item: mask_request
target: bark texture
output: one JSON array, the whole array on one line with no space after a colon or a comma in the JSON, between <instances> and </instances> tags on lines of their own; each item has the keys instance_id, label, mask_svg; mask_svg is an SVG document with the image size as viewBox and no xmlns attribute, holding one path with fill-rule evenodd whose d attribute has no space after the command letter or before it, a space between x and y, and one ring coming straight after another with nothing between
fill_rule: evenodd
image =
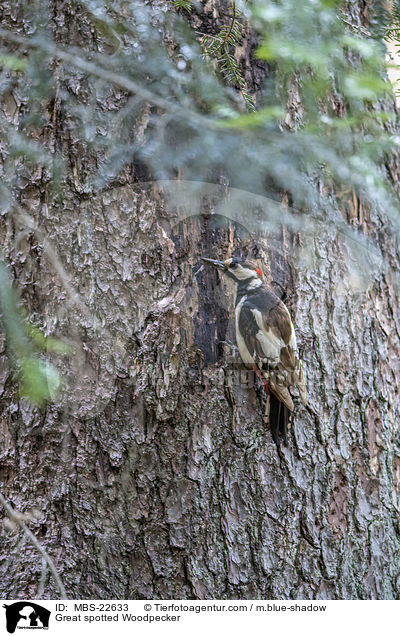
<instances>
[{"instance_id":1,"label":"bark texture","mask_svg":"<svg viewBox=\"0 0 400 636\"><path fill-rule=\"evenodd\" d=\"M262 213L262 203L249 202L223 187L211 187L206 197L174 209L164 189L138 183L133 170L120 185L87 199L79 181L92 157L83 153L67 114L53 105L53 143L64 147L71 166L69 183L63 203L51 198L40 174L27 184L22 202L60 257L63 275L42 235L27 230L22 217L1 220L4 252L29 312L46 333L66 338L74 347L74 354L61 362L66 382L60 402L41 412L17 398L3 351L1 363L1 473L3 493L17 510L32 514L29 526L54 559L71 598L161 598L400 599L400 503L399 364L400 318L396 272L400 254L383 218L365 209L351 194L341 197L342 214L370 236L387 268L364 285L349 275L347 246L333 226L314 238L312 265L299 265L301 238L286 231L256 234L243 220ZM250 375L242 369L227 343L234 341L232 314L234 291L201 265L200 255L221 256L239 250L261 260L268 281L284 292L294 320L305 368L309 407L297 403L288 443L279 454L263 422L263 392ZM0 592L4 598L34 598L42 562L32 546L21 545L16 531L1 527ZM59 39L85 36L85 19L66 2L53 4ZM11 94L7 114L17 122L23 107ZM45 589L46 599L58 596L52 578ZM361 20L363 2L353 4L354 20ZM85 92L78 76L74 90Z\"/></svg>"}]
</instances>

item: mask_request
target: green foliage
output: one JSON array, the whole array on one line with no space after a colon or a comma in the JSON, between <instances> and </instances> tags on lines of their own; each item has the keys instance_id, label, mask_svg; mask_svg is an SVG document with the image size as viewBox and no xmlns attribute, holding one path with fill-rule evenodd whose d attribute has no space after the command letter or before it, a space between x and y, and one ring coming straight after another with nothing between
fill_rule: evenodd
<instances>
[{"instance_id":1,"label":"green foliage","mask_svg":"<svg viewBox=\"0 0 400 636\"><path fill-rule=\"evenodd\" d=\"M4 55L0 55L0 67L4 67L14 71L24 71L27 66L27 61L22 58L17 57L13 55L7 55L2 54Z\"/></svg>"},{"instance_id":2,"label":"green foliage","mask_svg":"<svg viewBox=\"0 0 400 636\"><path fill-rule=\"evenodd\" d=\"M201 43L205 53L208 57L216 62L217 67L226 83L238 88L249 110L255 111L255 106L253 98L246 89L246 84L243 73L235 57L235 51L238 46L243 41L243 28L235 1L230 11L231 15L230 23L221 27L216 35L206 34L202 34Z\"/></svg>"},{"instance_id":3,"label":"green foliage","mask_svg":"<svg viewBox=\"0 0 400 636\"><path fill-rule=\"evenodd\" d=\"M390 135L381 124L385 100L392 99L392 88L386 77L384 58L385 50L381 43L355 29L341 12L339 2L320 0L299 3L294 0L281 0L274 2L258 2L252 6L252 23L262 35L262 43L257 52L257 56L273 64L279 79L278 98L283 107L289 93L296 91L300 105L296 120L290 122L295 131L293 141L298 152L304 153L305 163L311 171L318 164L321 176L324 180L329 176L338 184L347 181L369 200L385 205L384 199L396 207L395 196L381 166L392 143ZM301 148L304 141L308 148ZM340 110L336 107L339 98ZM374 155L370 152L374 146Z\"/></svg>"},{"instance_id":4,"label":"green foliage","mask_svg":"<svg viewBox=\"0 0 400 636\"><path fill-rule=\"evenodd\" d=\"M11 73L0 88L5 95L18 80L21 97L26 102L25 125L17 130L3 116L1 123L8 145L1 195L7 206L15 195L13 168L17 155L27 179L35 165L44 167L50 185L63 186L63 163L70 160L60 152L50 152L46 144L33 139L38 125L47 125L55 89L54 67L36 63L40 57L57 58L64 69L65 81L57 86L57 101L79 139L80 151L87 158L79 175L79 189L90 195L119 177L125 165L138 161L147 165L155 178L181 177L198 180L221 169L231 185L266 194L266 181L274 191L287 190L295 206L329 208L330 200L323 200L317 181L326 178L355 187L360 194L394 212L397 206L381 165L394 143L384 123L385 102L392 87L385 82L384 53L382 45L350 24L336 1L260 0L240 3L240 10L233 6L229 19L219 19L212 30L199 36L175 10L172 4L116 1L110 5L102 0L82 0L80 20L95 33L100 46L93 47L91 40L77 49L55 48L45 17L40 16L41 37L19 44L31 50L21 82ZM239 88L250 107L252 102L235 56L237 46L242 43L244 22L258 33L261 44L256 56L268 63L263 92L258 95L260 107L254 118L245 118L231 87ZM146 103L154 108L141 136L133 132L146 111ZM116 85L122 92L119 103L112 109L98 105L111 102ZM298 109L288 110L289 96L297 95ZM202 49L217 67L217 75L211 72L210 63L201 56ZM68 83L77 84L76 92L67 89ZM193 9L201 16L201 5Z\"/></svg>"},{"instance_id":5,"label":"green foliage","mask_svg":"<svg viewBox=\"0 0 400 636\"><path fill-rule=\"evenodd\" d=\"M189 12L192 10L193 2L190 0L173 0L173 5L175 9L183 9Z\"/></svg>"},{"instance_id":6,"label":"green foliage","mask_svg":"<svg viewBox=\"0 0 400 636\"><path fill-rule=\"evenodd\" d=\"M379 15L380 21L379 19L380 32L382 36L389 40L400 42L400 0L392 0L390 10L389 11L386 4L380 8Z\"/></svg>"},{"instance_id":7,"label":"green foliage","mask_svg":"<svg viewBox=\"0 0 400 636\"><path fill-rule=\"evenodd\" d=\"M43 352L69 353L70 349L66 344L53 338L48 338L36 327L23 317L23 313L16 293L11 284L5 264L0 261L0 321L6 337L6 344L8 355L13 367L19 385L21 397L25 397L38 406L43 406L47 401L54 400L61 385L61 378L55 367L42 356Z\"/></svg>"}]
</instances>

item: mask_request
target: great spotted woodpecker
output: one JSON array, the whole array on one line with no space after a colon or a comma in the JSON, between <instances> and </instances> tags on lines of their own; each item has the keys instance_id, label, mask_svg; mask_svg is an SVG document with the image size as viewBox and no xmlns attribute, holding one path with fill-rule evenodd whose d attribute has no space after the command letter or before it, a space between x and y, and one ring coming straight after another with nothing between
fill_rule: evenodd
<instances>
[{"instance_id":1,"label":"great spotted woodpecker","mask_svg":"<svg viewBox=\"0 0 400 636\"><path fill-rule=\"evenodd\" d=\"M236 339L240 355L244 363L252 368L261 379L268 394L266 416L269 420L274 441L279 445L279 433L286 439L286 434L289 415L294 409L293 399L289 391L290 386L297 385L302 402L306 404L307 396L302 366L299 356L294 329L288 310L276 294L264 285L262 272L260 268L237 257L221 261L203 257L202 259L216 267L237 284L237 291L235 309L235 319Z\"/></svg>"}]
</instances>

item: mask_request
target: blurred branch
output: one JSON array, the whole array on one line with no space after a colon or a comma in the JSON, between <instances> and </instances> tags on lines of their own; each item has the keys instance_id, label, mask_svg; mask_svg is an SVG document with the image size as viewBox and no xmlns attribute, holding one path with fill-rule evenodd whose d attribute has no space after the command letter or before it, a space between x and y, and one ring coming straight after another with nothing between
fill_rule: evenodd
<instances>
[{"instance_id":1,"label":"blurred branch","mask_svg":"<svg viewBox=\"0 0 400 636\"><path fill-rule=\"evenodd\" d=\"M46 581L48 570L47 562L43 556L42 558L42 566L41 575L37 592L37 598L40 598L39 599L43 597Z\"/></svg>"},{"instance_id":2,"label":"blurred branch","mask_svg":"<svg viewBox=\"0 0 400 636\"><path fill-rule=\"evenodd\" d=\"M28 214L20 208L14 213L15 218L28 228L33 231L36 236L43 246L46 254L49 260L57 274L59 279L68 295L69 299L71 303L78 306L83 311L87 314L87 309L85 304L73 288L69 274L65 270L61 261L46 235L39 227L36 221Z\"/></svg>"},{"instance_id":3,"label":"blurred branch","mask_svg":"<svg viewBox=\"0 0 400 636\"><path fill-rule=\"evenodd\" d=\"M27 37L0 27L0 39L21 47L18 55L28 61L25 77L9 74L13 82L27 82L28 123L32 119L32 129L19 127L17 136L14 123L6 123L10 185L4 196L8 204L19 185L12 177L15 158L21 161L29 178L29 165L45 165L50 183L54 176L51 163L39 154L47 144L34 138L37 122L49 106L42 102L50 97L51 63L43 64L43 58L58 59L64 64L65 76L61 110L82 144L81 152L94 159L85 163L81 178L87 192L93 192L105 184L114 183L124 169L141 162L156 180L176 178L199 181L221 171L231 185L253 192L266 192L266 183L274 195L283 190L289 193L293 207L303 210L324 211L331 219L332 201L329 193L343 184L356 190L357 195L386 211L397 227L397 198L384 168L387 159L400 143L385 105L391 87L383 78L384 58L380 45L374 40L350 33L343 20L338 19L336 3L298 3L294 0L281 0L273 11L267 3L250 3L243 19L241 5L233 6L233 17L215 34L204 34L209 52L222 52L220 70L230 87L223 86L201 55L190 26L152 12L151 3L136 3L132 15L118 14L119 2L112 6L99 2L84 2L95 25L101 23L100 33L105 39L110 32L121 38L121 47L110 55L56 44L38 28L35 36ZM232 50L243 41L242 21L261 43L254 55L275 70L262 75L260 110L243 116L232 87L245 91L242 69ZM72 300L83 309L55 254L49 249L48 254ZM77 68L86 78L79 78L80 90L69 90L68 85ZM147 105L146 126L142 131L137 107L142 101ZM38 67L47 69L48 76L39 93L32 95L33 87L42 82ZM86 103L79 94L88 80L91 98ZM50 157L56 159L64 154L59 148ZM333 97L338 92L342 95L338 108ZM116 101L112 109L107 106L109 99ZM125 93L117 97L110 92Z\"/></svg>"},{"instance_id":4,"label":"blurred branch","mask_svg":"<svg viewBox=\"0 0 400 636\"><path fill-rule=\"evenodd\" d=\"M108 70L100 66L98 62L92 62L85 59L80 56L82 50L72 48L68 51L42 39L27 38L13 33L4 28L0 27L0 38L3 38L15 44L28 48L40 49L49 55L68 63L94 76L117 85L127 90L132 93L140 95L143 99L159 107L168 112L174 112L186 119L195 120L199 122L210 124L210 119L180 106L161 97L134 81L124 76ZM104 56L100 59L104 62Z\"/></svg>"},{"instance_id":5,"label":"blurred branch","mask_svg":"<svg viewBox=\"0 0 400 636\"><path fill-rule=\"evenodd\" d=\"M0 502L6 511L9 519L20 527L24 534L33 546L38 550L42 557L42 563L48 567L52 574L59 590L62 599L68 599L67 594L64 586L53 560L34 535L26 525L21 514L14 510L1 493L0 494ZM42 588L44 576L42 569L42 573L40 585L40 590Z\"/></svg>"},{"instance_id":6,"label":"blurred branch","mask_svg":"<svg viewBox=\"0 0 400 636\"><path fill-rule=\"evenodd\" d=\"M15 218L33 231L43 247L46 255L58 276L60 282L66 291L70 305L77 306L84 316L91 321L93 328L97 330L101 328L102 332L108 336L112 340L111 334L95 315L88 310L87 305L74 288L71 282L71 278L65 269L56 251L45 233L40 228L35 220L26 212L19 208L14 214Z\"/></svg>"}]
</instances>

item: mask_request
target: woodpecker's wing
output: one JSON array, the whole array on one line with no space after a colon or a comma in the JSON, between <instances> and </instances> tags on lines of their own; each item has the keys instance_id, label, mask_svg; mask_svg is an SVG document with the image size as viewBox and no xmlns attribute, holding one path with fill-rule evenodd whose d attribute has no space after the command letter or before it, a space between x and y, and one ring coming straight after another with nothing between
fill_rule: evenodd
<instances>
[{"instance_id":1,"label":"woodpecker's wing","mask_svg":"<svg viewBox=\"0 0 400 636\"><path fill-rule=\"evenodd\" d=\"M264 326L268 331L268 327L276 335L280 334L281 340L285 345L281 347L280 354L280 360L277 366L276 375L279 381L283 381L286 386L290 386L297 385L302 402L306 404L307 400L307 396L302 366L298 350L294 328L288 310L281 300L279 303L270 313L270 315L264 314ZM281 374L284 378L278 378Z\"/></svg>"},{"instance_id":2,"label":"woodpecker's wing","mask_svg":"<svg viewBox=\"0 0 400 636\"><path fill-rule=\"evenodd\" d=\"M272 392L292 411L294 407L288 387L298 384L301 397L304 403L306 399L304 379L298 352L294 330L288 310L279 298L269 290L261 288L255 293L249 294L240 301L238 307L238 347L244 362L253 362L264 372Z\"/></svg>"}]
</instances>

